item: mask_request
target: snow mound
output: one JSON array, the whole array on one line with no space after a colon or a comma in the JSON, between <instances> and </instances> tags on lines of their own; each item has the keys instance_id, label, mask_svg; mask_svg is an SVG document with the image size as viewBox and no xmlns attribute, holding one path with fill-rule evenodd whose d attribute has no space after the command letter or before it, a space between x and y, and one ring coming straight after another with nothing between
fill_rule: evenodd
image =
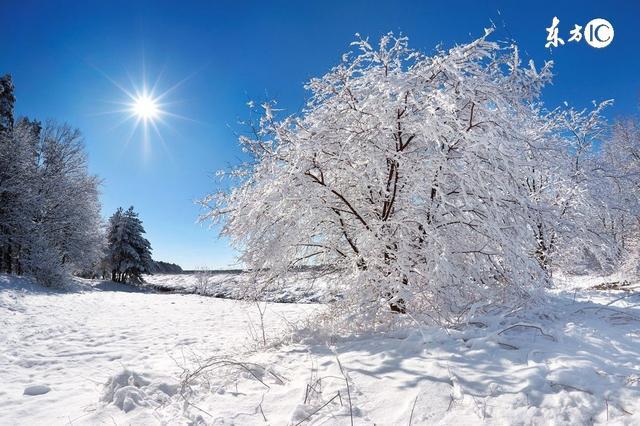
<instances>
[{"instance_id":1,"label":"snow mound","mask_svg":"<svg viewBox=\"0 0 640 426\"><path fill-rule=\"evenodd\" d=\"M44 385L31 385L33 386L29 386L24 389L23 395L33 396L42 395L47 393L52 389L48 386Z\"/></svg>"},{"instance_id":2,"label":"snow mound","mask_svg":"<svg viewBox=\"0 0 640 426\"><path fill-rule=\"evenodd\" d=\"M110 378L104 386L103 392L100 401L107 404L111 404L117 407L126 413L133 410L138 407L147 407L156 408L170 400L171 397L177 393L178 385L169 383L162 381L153 381L148 378L130 370L125 369Z\"/></svg>"}]
</instances>

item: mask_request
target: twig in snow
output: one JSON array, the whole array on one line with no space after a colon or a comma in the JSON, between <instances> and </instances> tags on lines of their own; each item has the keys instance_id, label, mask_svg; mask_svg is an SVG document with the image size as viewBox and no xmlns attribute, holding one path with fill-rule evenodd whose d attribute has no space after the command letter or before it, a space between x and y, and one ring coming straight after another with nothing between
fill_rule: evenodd
<instances>
[{"instance_id":1,"label":"twig in snow","mask_svg":"<svg viewBox=\"0 0 640 426\"><path fill-rule=\"evenodd\" d=\"M626 415L632 415L634 414L630 412L620 406L621 405L616 404L612 404L612 405ZM606 411L607 421L609 421L609 400L605 398L605 403Z\"/></svg>"},{"instance_id":2,"label":"twig in snow","mask_svg":"<svg viewBox=\"0 0 640 426\"><path fill-rule=\"evenodd\" d=\"M507 349L512 350L518 350L519 348L513 345L502 342L498 342L498 345Z\"/></svg>"},{"instance_id":3,"label":"twig in snow","mask_svg":"<svg viewBox=\"0 0 640 426\"><path fill-rule=\"evenodd\" d=\"M452 387L452 392L450 395L450 402L447 409L447 413L451 409L456 400L463 398L463 394L462 390L457 382L456 376L452 373L449 364L447 368L449 375L450 386Z\"/></svg>"},{"instance_id":4,"label":"twig in snow","mask_svg":"<svg viewBox=\"0 0 640 426\"><path fill-rule=\"evenodd\" d=\"M306 404L308 399L309 391L309 384L307 384L306 387L305 392L305 396L303 404Z\"/></svg>"},{"instance_id":5,"label":"twig in snow","mask_svg":"<svg viewBox=\"0 0 640 426\"><path fill-rule=\"evenodd\" d=\"M630 318L635 320L640 321L640 317L638 317L632 314L612 308L605 306L595 306L591 307L585 307L578 310L573 313L577 313L590 309L597 309L596 313L600 311L601 310L605 310L614 312L619 314L628 316Z\"/></svg>"},{"instance_id":6,"label":"twig in snow","mask_svg":"<svg viewBox=\"0 0 640 426\"><path fill-rule=\"evenodd\" d=\"M549 382L551 387L559 387L571 390L573 390L589 394L589 395L593 395L592 391L579 388L573 386L555 382Z\"/></svg>"},{"instance_id":7,"label":"twig in snow","mask_svg":"<svg viewBox=\"0 0 640 426\"><path fill-rule=\"evenodd\" d=\"M414 412L418 397L419 397L419 393L418 393L415 398L414 400L410 414L409 422L409 426L413 425L412 424L412 420Z\"/></svg>"},{"instance_id":8,"label":"twig in snow","mask_svg":"<svg viewBox=\"0 0 640 426\"><path fill-rule=\"evenodd\" d=\"M260 411L265 422L269 422L268 421L266 417L262 408L262 403L260 403L259 406Z\"/></svg>"},{"instance_id":9,"label":"twig in snow","mask_svg":"<svg viewBox=\"0 0 640 426\"><path fill-rule=\"evenodd\" d=\"M339 396L339 393L338 393L330 399L317 409L297 423L296 422L296 426L298 426L309 419L325 407Z\"/></svg>"},{"instance_id":10,"label":"twig in snow","mask_svg":"<svg viewBox=\"0 0 640 426\"><path fill-rule=\"evenodd\" d=\"M250 315L247 315L248 323L248 331L250 339L254 342L263 347L267 347L267 342L265 326L265 316L267 308L267 303L261 304L260 300L253 300L252 302L256 309L258 313L258 322L256 325Z\"/></svg>"},{"instance_id":11,"label":"twig in snow","mask_svg":"<svg viewBox=\"0 0 640 426\"><path fill-rule=\"evenodd\" d=\"M482 417L478 416L480 419L485 420L486 418L486 399L484 400L482 404L480 404L475 396L472 396L472 400L473 400L475 405L476 405L477 410L481 411L482 415Z\"/></svg>"},{"instance_id":12,"label":"twig in snow","mask_svg":"<svg viewBox=\"0 0 640 426\"><path fill-rule=\"evenodd\" d=\"M619 301L633 296L636 296L640 293L628 293L630 294L626 294L618 298L617 298L610 302L605 305L605 306L609 306Z\"/></svg>"},{"instance_id":13,"label":"twig in snow","mask_svg":"<svg viewBox=\"0 0 640 426\"><path fill-rule=\"evenodd\" d=\"M450 402L446 411L449 412L452 407L455 401L455 397L454 399L453 395L450 395Z\"/></svg>"},{"instance_id":14,"label":"twig in snow","mask_svg":"<svg viewBox=\"0 0 640 426\"><path fill-rule=\"evenodd\" d=\"M263 401L264 403L264 397L265 395L263 394L260 402L258 406L258 407L263 418L266 424L268 421L265 415L262 406Z\"/></svg>"},{"instance_id":15,"label":"twig in snow","mask_svg":"<svg viewBox=\"0 0 640 426\"><path fill-rule=\"evenodd\" d=\"M184 377L182 381L181 390L181 394L188 387L193 379L202 375L207 370L214 370L227 367L236 367L249 373L256 380L270 390L270 386L261 379L252 369L259 369L264 372L269 374L280 383L282 384L283 380L273 372L266 368L257 364L251 363L245 363L223 358L214 358L208 360L204 363L200 363L198 368L191 372L185 371L183 374Z\"/></svg>"},{"instance_id":16,"label":"twig in snow","mask_svg":"<svg viewBox=\"0 0 640 426\"><path fill-rule=\"evenodd\" d=\"M346 383L348 400L349 404L350 421L351 425L352 426L354 425L353 416L352 403L350 393L349 381L347 376L345 372L339 359L338 354L334 352L335 354L338 365Z\"/></svg>"},{"instance_id":17,"label":"twig in snow","mask_svg":"<svg viewBox=\"0 0 640 426\"><path fill-rule=\"evenodd\" d=\"M183 396L184 401L187 405L197 409L205 414L206 414L212 418L214 418L214 416L210 413L194 404L187 399Z\"/></svg>"},{"instance_id":18,"label":"twig in snow","mask_svg":"<svg viewBox=\"0 0 640 426\"><path fill-rule=\"evenodd\" d=\"M542 336L547 337L554 341L558 340L553 336L544 332L541 327L533 325L525 324L515 324L511 326L510 326L505 329L504 329L497 333L499 335L514 328L519 327L530 328L537 329L540 333Z\"/></svg>"},{"instance_id":19,"label":"twig in snow","mask_svg":"<svg viewBox=\"0 0 640 426\"><path fill-rule=\"evenodd\" d=\"M622 411L625 415L633 415L633 413L628 411L620 406L621 405L615 405L618 409Z\"/></svg>"}]
</instances>

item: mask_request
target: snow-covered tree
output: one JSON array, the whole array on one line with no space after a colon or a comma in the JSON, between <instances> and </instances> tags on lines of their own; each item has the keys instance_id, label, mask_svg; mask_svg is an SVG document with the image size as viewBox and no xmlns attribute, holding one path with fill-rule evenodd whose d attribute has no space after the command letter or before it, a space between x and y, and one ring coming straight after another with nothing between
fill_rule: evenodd
<instances>
[{"instance_id":1,"label":"snow-covered tree","mask_svg":"<svg viewBox=\"0 0 640 426\"><path fill-rule=\"evenodd\" d=\"M5 132L12 129L14 122L13 110L15 102L14 87L11 76L9 74L0 77L0 132Z\"/></svg>"},{"instance_id":2,"label":"snow-covered tree","mask_svg":"<svg viewBox=\"0 0 640 426\"><path fill-rule=\"evenodd\" d=\"M342 63L323 76L307 83L312 94L302 114L277 120L271 103L263 104L265 112L251 135L240 137L240 144L254 157L231 174L241 181L230 191L208 197L202 202L211 210L203 217L224 222L222 233L230 237L242 254L241 259L249 268L276 278L305 263L331 265L341 272L339 280L345 287L344 311L371 324L390 311L424 314L441 323L456 321L485 304L520 302L545 283L547 275L534 255L537 245L527 180L529 170L538 163L544 137L560 137L537 102L541 87L551 78L549 63L540 70L521 66L517 48L505 48L488 40L486 35L474 42L428 57L408 48L407 38L385 35L376 49L365 40L357 40L358 55L345 55Z\"/></svg>"},{"instance_id":3,"label":"snow-covered tree","mask_svg":"<svg viewBox=\"0 0 640 426\"><path fill-rule=\"evenodd\" d=\"M59 254L61 265L72 264L75 269L86 268L98 259L102 236L99 197L98 191L99 179L87 173L87 159L79 131L66 125L59 126L47 123L42 131L42 147L40 177L42 183L39 192L41 203L39 213L34 220L38 224L43 223L43 231L54 244Z\"/></svg>"},{"instance_id":4,"label":"snow-covered tree","mask_svg":"<svg viewBox=\"0 0 640 426\"><path fill-rule=\"evenodd\" d=\"M148 240L143 237L145 231L137 213L131 207L126 211L119 207L109 220L107 235L107 248L108 260L111 267L112 280L118 282L141 282L143 273L149 273L153 262L151 256L151 246Z\"/></svg>"},{"instance_id":5,"label":"snow-covered tree","mask_svg":"<svg viewBox=\"0 0 640 426\"><path fill-rule=\"evenodd\" d=\"M527 177L535 236L537 241L536 256L545 270L551 271L555 268L578 270L585 267L585 260L595 260L600 267L609 262L611 245L607 234L598 232L597 215L607 209L594 189L601 187L600 176L596 173L594 144L600 140L607 127L601 111L612 102L606 101L596 105L590 110L556 110L546 115L547 131L539 141L538 149L530 152L533 162Z\"/></svg>"},{"instance_id":6,"label":"snow-covered tree","mask_svg":"<svg viewBox=\"0 0 640 426\"><path fill-rule=\"evenodd\" d=\"M24 118L13 120L13 87L8 76L0 80L2 88L0 95L0 176L0 271L31 274L45 284L60 284L65 275L82 269L98 259L102 237L98 192L99 180L88 173L87 158L79 131L67 125L59 125L53 122L41 123Z\"/></svg>"},{"instance_id":7,"label":"snow-covered tree","mask_svg":"<svg viewBox=\"0 0 640 426\"><path fill-rule=\"evenodd\" d=\"M615 254L615 260L627 273L640 274L640 121L635 117L618 120L613 126L611 136L606 139L596 160L596 168L599 178L596 195L603 203L605 208L601 209L597 217L599 224L599 229L610 237L614 244Z\"/></svg>"},{"instance_id":8,"label":"snow-covered tree","mask_svg":"<svg viewBox=\"0 0 640 426\"><path fill-rule=\"evenodd\" d=\"M537 70L532 63L522 66L517 48L490 42L487 34L474 42L426 56L409 48L406 38L386 34L375 48L361 38L353 43L359 52L345 55L342 63L320 78L312 79L305 87L312 93L302 113L278 119L273 103L263 103L264 114L239 141L252 158L228 174L236 181L230 190L211 195L201 201L207 210L201 219L223 224L222 234L231 238L246 267L267 278L259 281L271 286L301 265L329 265L339 272L335 284L343 288L344 299L334 305L355 324L374 325L392 312L407 312L414 318L429 318L439 323L459 322L486 305L516 305L532 299L548 281L551 256L558 246L567 247L571 232L585 228L575 220L586 213L579 210L590 201L580 198L587 187L582 180L581 151L600 123L600 105L592 112L546 111L540 100L540 89L551 79L551 63ZM575 236L583 246L590 241L583 232Z\"/></svg>"},{"instance_id":9,"label":"snow-covered tree","mask_svg":"<svg viewBox=\"0 0 640 426\"><path fill-rule=\"evenodd\" d=\"M17 188L14 170L15 160L15 147L13 135L13 129L14 121L13 112L15 100L14 89L11 76L7 75L0 78L0 270L11 272L13 265L12 235L14 234L13 225L14 215L11 210L15 200L15 195Z\"/></svg>"}]
</instances>

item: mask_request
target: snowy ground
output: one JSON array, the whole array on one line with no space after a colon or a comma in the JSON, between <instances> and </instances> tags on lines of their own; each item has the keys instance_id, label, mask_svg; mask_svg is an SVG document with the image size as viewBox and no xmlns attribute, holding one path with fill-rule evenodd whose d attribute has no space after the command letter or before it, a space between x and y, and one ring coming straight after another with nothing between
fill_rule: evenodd
<instances>
[{"instance_id":1,"label":"snowy ground","mask_svg":"<svg viewBox=\"0 0 640 426\"><path fill-rule=\"evenodd\" d=\"M156 294L133 292L126 286L109 283L91 283L82 281L70 292L48 291L23 279L9 279L5 274L0 277L0 424L53 424L113 422L154 422L153 410L137 409L124 416L124 412L110 404L105 406L99 401L106 382L126 369L140 372L165 389L168 397L174 393L183 358L199 352L214 355L222 351L229 353L245 351L247 342L248 316L251 307L243 303L194 295ZM276 327L282 322L276 313L293 318L314 307L307 305L282 304L272 306L269 327ZM26 390L33 386L48 387L50 391L38 396L22 395Z\"/></svg>"},{"instance_id":2,"label":"snowy ground","mask_svg":"<svg viewBox=\"0 0 640 426\"><path fill-rule=\"evenodd\" d=\"M603 279L590 278L557 280L566 287L549 293L549 303L535 312L489 315L460 330L416 329L384 335L355 337L344 340L325 341L317 338L301 343L282 344L261 352L250 352L252 340L248 336L250 305L234 301L190 295L131 292L111 284L80 282L72 292L50 292L24 281L0 277L0 424L185 424L191 422L210 424L354 424L586 424L598 423L640 424L640 293L633 291L598 291L587 288ZM319 308L315 304L269 304L265 317L268 340L283 337L284 317L291 321ZM183 371L202 370L184 387L178 386Z\"/></svg>"}]
</instances>

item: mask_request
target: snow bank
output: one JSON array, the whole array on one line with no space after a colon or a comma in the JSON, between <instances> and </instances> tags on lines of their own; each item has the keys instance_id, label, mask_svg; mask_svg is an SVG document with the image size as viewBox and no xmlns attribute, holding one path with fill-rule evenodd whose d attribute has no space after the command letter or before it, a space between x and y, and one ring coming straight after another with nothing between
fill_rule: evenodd
<instances>
[{"instance_id":1,"label":"snow bank","mask_svg":"<svg viewBox=\"0 0 640 426\"><path fill-rule=\"evenodd\" d=\"M125 369L110 378L105 385L100 400L105 403L114 405L126 413L138 407L150 407L155 408L169 401L171 397L177 393L178 385L174 383L168 383L165 381L153 381L135 372Z\"/></svg>"}]
</instances>

